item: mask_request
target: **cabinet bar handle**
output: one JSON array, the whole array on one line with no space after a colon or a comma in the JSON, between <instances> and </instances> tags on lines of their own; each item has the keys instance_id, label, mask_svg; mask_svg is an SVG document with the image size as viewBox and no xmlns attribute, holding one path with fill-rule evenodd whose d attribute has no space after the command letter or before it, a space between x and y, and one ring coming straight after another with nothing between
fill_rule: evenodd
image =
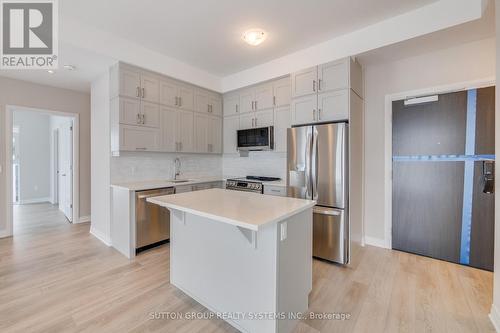
<instances>
[{"instance_id":1,"label":"cabinet bar handle","mask_svg":"<svg viewBox=\"0 0 500 333\"><path fill-rule=\"evenodd\" d=\"M318 81L318 90L321 91L321 84L322 80L320 78Z\"/></svg>"},{"instance_id":2,"label":"cabinet bar handle","mask_svg":"<svg viewBox=\"0 0 500 333\"><path fill-rule=\"evenodd\" d=\"M179 98L179 106L182 106L182 100L181 96L177 97Z\"/></svg>"},{"instance_id":3,"label":"cabinet bar handle","mask_svg":"<svg viewBox=\"0 0 500 333\"><path fill-rule=\"evenodd\" d=\"M257 127L257 118L255 118L255 127Z\"/></svg>"},{"instance_id":4,"label":"cabinet bar handle","mask_svg":"<svg viewBox=\"0 0 500 333\"><path fill-rule=\"evenodd\" d=\"M140 87L137 87L136 90L136 97L140 97Z\"/></svg>"},{"instance_id":5,"label":"cabinet bar handle","mask_svg":"<svg viewBox=\"0 0 500 333\"><path fill-rule=\"evenodd\" d=\"M236 113L238 113L238 104L236 104L235 107Z\"/></svg>"},{"instance_id":6,"label":"cabinet bar handle","mask_svg":"<svg viewBox=\"0 0 500 333\"><path fill-rule=\"evenodd\" d=\"M178 106L178 98L179 97L175 96L175 106Z\"/></svg>"},{"instance_id":7,"label":"cabinet bar handle","mask_svg":"<svg viewBox=\"0 0 500 333\"><path fill-rule=\"evenodd\" d=\"M147 148L136 148L136 150L147 150Z\"/></svg>"},{"instance_id":8,"label":"cabinet bar handle","mask_svg":"<svg viewBox=\"0 0 500 333\"><path fill-rule=\"evenodd\" d=\"M316 80L313 80L313 92L316 92Z\"/></svg>"},{"instance_id":9,"label":"cabinet bar handle","mask_svg":"<svg viewBox=\"0 0 500 333\"><path fill-rule=\"evenodd\" d=\"M321 108L318 108L318 120L321 120Z\"/></svg>"},{"instance_id":10,"label":"cabinet bar handle","mask_svg":"<svg viewBox=\"0 0 500 333\"><path fill-rule=\"evenodd\" d=\"M142 124L145 124L146 115L144 113L142 116Z\"/></svg>"},{"instance_id":11,"label":"cabinet bar handle","mask_svg":"<svg viewBox=\"0 0 500 333\"><path fill-rule=\"evenodd\" d=\"M142 88L142 98L145 98L145 88Z\"/></svg>"},{"instance_id":12,"label":"cabinet bar handle","mask_svg":"<svg viewBox=\"0 0 500 333\"><path fill-rule=\"evenodd\" d=\"M137 117L137 122L136 120L137 124L139 124L141 123L141 116L138 112Z\"/></svg>"},{"instance_id":13,"label":"cabinet bar handle","mask_svg":"<svg viewBox=\"0 0 500 333\"><path fill-rule=\"evenodd\" d=\"M276 106L276 96L273 96L273 105Z\"/></svg>"},{"instance_id":14,"label":"cabinet bar handle","mask_svg":"<svg viewBox=\"0 0 500 333\"><path fill-rule=\"evenodd\" d=\"M316 111L317 110L313 109L313 120L316 120Z\"/></svg>"}]
</instances>

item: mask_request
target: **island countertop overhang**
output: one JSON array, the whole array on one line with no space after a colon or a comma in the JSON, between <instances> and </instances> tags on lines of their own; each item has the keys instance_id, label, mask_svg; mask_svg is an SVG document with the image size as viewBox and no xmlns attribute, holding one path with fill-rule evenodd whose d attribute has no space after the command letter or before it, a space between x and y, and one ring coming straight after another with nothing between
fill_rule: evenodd
<instances>
[{"instance_id":1,"label":"island countertop overhang","mask_svg":"<svg viewBox=\"0 0 500 333\"><path fill-rule=\"evenodd\" d=\"M197 215L250 230L257 231L266 225L278 222L312 207L317 203L312 200L307 200L294 198L271 196L248 192L233 191L229 190L215 188L201 191L192 192L148 198L147 201L169 209L176 210Z\"/></svg>"}]
</instances>

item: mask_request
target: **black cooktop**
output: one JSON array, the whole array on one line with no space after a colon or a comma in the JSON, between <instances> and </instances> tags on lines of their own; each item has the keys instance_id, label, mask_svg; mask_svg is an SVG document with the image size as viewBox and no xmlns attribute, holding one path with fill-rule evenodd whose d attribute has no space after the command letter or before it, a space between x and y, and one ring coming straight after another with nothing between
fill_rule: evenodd
<instances>
[{"instance_id":1,"label":"black cooktop","mask_svg":"<svg viewBox=\"0 0 500 333\"><path fill-rule=\"evenodd\" d=\"M255 176L246 176L246 179L250 180L267 181L277 181L281 180L281 178L273 177Z\"/></svg>"}]
</instances>

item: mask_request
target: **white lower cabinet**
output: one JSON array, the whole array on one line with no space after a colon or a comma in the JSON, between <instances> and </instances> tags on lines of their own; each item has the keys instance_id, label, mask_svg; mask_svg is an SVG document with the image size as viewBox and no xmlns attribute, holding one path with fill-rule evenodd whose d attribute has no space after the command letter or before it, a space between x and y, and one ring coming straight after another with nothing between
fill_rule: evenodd
<instances>
[{"instance_id":1,"label":"white lower cabinet","mask_svg":"<svg viewBox=\"0 0 500 333\"><path fill-rule=\"evenodd\" d=\"M120 130L120 150L125 151L160 151L160 130L158 129L136 126L124 125L120 125L119 132Z\"/></svg>"},{"instance_id":2,"label":"white lower cabinet","mask_svg":"<svg viewBox=\"0 0 500 333\"><path fill-rule=\"evenodd\" d=\"M231 116L229 117L225 117L223 121L223 150L224 154L232 154L237 153L237 131L240 127L240 116Z\"/></svg>"},{"instance_id":3,"label":"white lower cabinet","mask_svg":"<svg viewBox=\"0 0 500 333\"><path fill-rule=\"evenodd\" d=\"M317 95L313 94L293 99L291 102L292 125L300 124L305 124L315 122L317 119Z\"/></svg>"},{"instance_id":4,"label":"white lower cabinet","mask_svg":"<svg viewBox=\"0 0 500 333\"><path fill-rule=\"evenodd\" d=\"M275 151L278 152L287 152L287 129L291 127L291 118L290 107L286 106L287 107L282 107L274 109L274 123Z\"/></svg>"},{"instance_id":5,"label":"white lower cabinet","mask_svg":"<svg viewBox=\"0 0 500 333\"><path fill-rule=\"evenodd\" d=\"M349 89L344 89L344 90L322 93L318 94L318 121L332 121L347 120L349 117Z\"/></svg>"}]
</instances>

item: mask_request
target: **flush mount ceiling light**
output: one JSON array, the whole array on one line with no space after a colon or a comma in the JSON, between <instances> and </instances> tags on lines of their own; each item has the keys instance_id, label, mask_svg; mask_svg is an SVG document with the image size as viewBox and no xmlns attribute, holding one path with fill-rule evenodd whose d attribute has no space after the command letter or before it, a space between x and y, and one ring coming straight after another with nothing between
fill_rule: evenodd
<instances>
[{"instance_id":1,"label":"flush mount ceiling light","mask_svg":"<svg viewBox=\"0 0 500 333\"><path fill-rule=\"evenodd\" d=\"M242 38L247 44L254 46L256 46L260 44L265 40L267 36L266 32L260 29L252 29L244 32Z\"/></svg>"},{"instance_id":2,"label":"flush mount ceiling light","mask_svg":"<svg viewBox=\"0 0 500 333\"><path fill-rule=\"evenodd\" d=\"M63 66L66 70L68 70L72 71L76 69L77 68L73 65L71 65L68 64Z\"/></svg>"}]
</instances>

